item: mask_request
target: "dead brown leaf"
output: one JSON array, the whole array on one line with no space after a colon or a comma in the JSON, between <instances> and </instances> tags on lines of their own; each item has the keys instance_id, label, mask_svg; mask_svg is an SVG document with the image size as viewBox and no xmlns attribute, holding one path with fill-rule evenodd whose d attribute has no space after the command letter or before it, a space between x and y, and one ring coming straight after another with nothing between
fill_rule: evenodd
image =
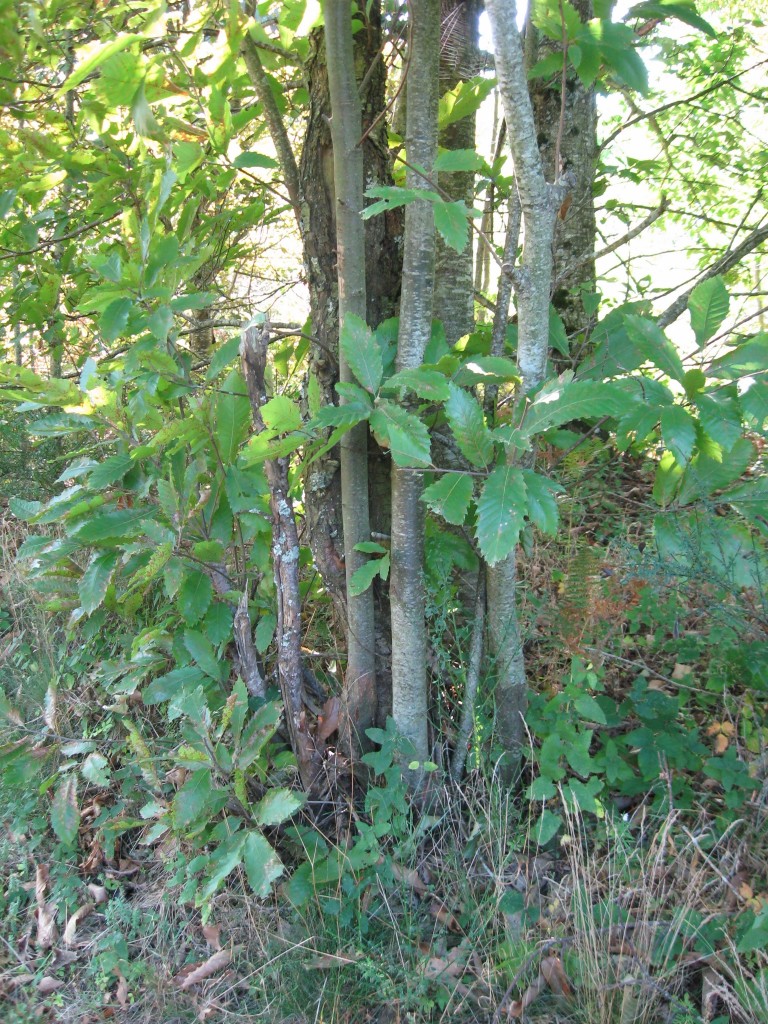
<instances>
[{"instance_id":1,"label":"dead brown leaf","mask_svg":"<svg viewBox=\"0 0 768 1024\"><path fill-rule=\"evenodd\" d=\"M103 886L98 885L94 883L89 883L87 888L93 898L93 902L96 906L108 902L108 890Z\"/></svg>"},{"instance_id":2,"label":"dead brown leaf","mask_svg":"<svg viewBox=\"0 0 768 1024\"><path fill-rule=\"evenodd\" d=\"M46 995L51 993L64 986L64 982L60 979L54 978L50 976L44 976L38 984L37 987L38 992L42 995Z\"/></svg>"},{"instance_id":3,"label":"dead brown leaf","mask_svg":"<svg viewBox=\"0 0 768 1024\"><path fill-rule=\"evenodd\" d=\"M671 678L676 681L680 681L684 679L693 672L693 666L688 665L681 663L676 663L671 674Z\"/></svg>"},{"instance_id":4,"label":"dead brown leaf","mask_svg":"<svg viewBox=\"0 0 768 1024\"><path fill-rule=\"evenodd\" d=\"M49 882L49 870L47 865L43 864L37 864L35 878L35 893L37 905L42 906L45 901L45 894L47 890Z\"/></svg>"},{"instance_id":5,"label":"dead brown leaf","mask_svg":"<svg viewBox=\"0 0 768 1024\"><path fill-rule=\"evenodd\" d=\"M332 696L325 703L318 717L316 737L319 742L323 743L338 729L341 706L338 697Z\"/></svg>"},{"instance_id":6,"label":"dead brown leaf","mask_svg":"<svg viewBox=\"0 0 768 1024\"><path fill-rule=\"evenodd\" d=\"M324 953L314 958L306 964L307 969L329 969L333 967L349 965L355 963L359 958L360 954L353 950L351 953L340 953L336 954L328 953Z\"/></svg>"},{"instance_id":7,"label":"dead brown leaf","mask_svg":"<svg viewBox=\"0 0 768 1024\"><path fill-rule=\"evenodd\" d=\"M570 999L573 996L572 987L563 967L562 962L558 956L549 956L542 960L540 969L541 973L552 991L556 994Z\"/></svg>"},{"instance_id":8,"label":"dead brown leaf","mask_svg":"<svg viewBox=\"0 0 768 1024\"><path fill-rule=\"evenodd\" d=\"M428 888L415 869L406 868L393 860L391 864L392 873L395 879L404 883L414 890L420 896L427 895Z\"/></svg>"},{"instance_id":9,"label":"dead brown leaf","mask_svg":"<svg viewBox=\"0 0 768 1024\"><path fill-rule=\"evenodd\" d=\"M49 949L55 942L58 934L55 920L56 906L44 903L36 908L35 915L37 926L36 944L41 949Z\"/></svg>"},{"instance_id":10,"label":"dead brown leaf","mask_svg":"<svg viewBox=\"0 0 768 1024\"><path fill-rule=\"evenodd\" d=\"M541 972L536 979L529 985L521 1000L512 1002L509 1007L508 1014L509 1018L521 1016L523 1012L538 996L546 987L546 981Z\"/></svg>"},{"instance_id":11,"label":"dead brown leaf","mask_svg":"<svg viewBox=\"0 0 768 1024\"><path fill-rule=\"evenodd\" d=\"M115 997L121 1009L127 1009L129 1001L129 995L127 981L125 977L121 974L119 974L118 983L115 992Z\"/></svg>"},{"instance_id":12,"label":"dead brown leaf","mask_svg":"<svg viewBox=\"0 0 768 1024\"><path fill-rule=\"evenodd\" d=\"M449 910L446 904L436 898L432 902L429 908L429 912L437 921L445 926L450 931L454 933L463 934L463 930L457 918L453 912Z\"/></svg>"},{"instance_id":13,"label":"dead brown leaf","mask_svg":"<svg viewBox=\"0 0 768 1024\"><path fill-rule=\"evenodd\" d=\"M203 925L201 929L204 937L209 946L218 951L222 948L221 944L220 933L221 928L220 925Z\"/></svg>"},{"instance_id":14,"label":"dead brown leaf","mask_svg":"<svg viewBox=\"0 0 768 1024\"><path fill-rule=\"evenodd\" d=\"M82 905L68 920L62 938L65 945L71 945L74 941L78 924L83 920L94 910L95 904L91 902Z\"/></svg>"},{"instance_id":15,"label":"dead brown leaf","mask_svg":"<svg viewBox=\"0 0 768 1024\"><path fill-rule=\"evenodd\" d=\"M176 975L174 979L181 989L185 990L205 980L228 965L232 958L232 951L228 949L223 949L216 952L205 961L195 965L189 965Z\"/></svg>"}]
</instances>

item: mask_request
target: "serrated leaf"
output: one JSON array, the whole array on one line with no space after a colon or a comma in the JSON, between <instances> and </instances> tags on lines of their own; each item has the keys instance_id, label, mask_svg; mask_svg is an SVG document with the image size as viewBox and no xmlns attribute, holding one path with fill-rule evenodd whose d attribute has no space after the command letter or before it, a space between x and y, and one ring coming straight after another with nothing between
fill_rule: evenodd
<instances>
[{"instance_id":1,"label":"serrated leaf","mask_svg":"<svg viewBox=\"0 0 768 1024\"><path fill-rule=\"evenodd\" d=\"M544 808L540 817L537 821L533 833L535 841L539 846L544 846L556 835L562 824L562 817Z\"/></svg>"},{"instance_id":2,"label":"serrated leaf","mask_svg":"<svg viewBox=\"0 0 768 1024\"><path fill-rule=\"evenodd\" d=\"M51 826L59 839L67 846L73 846L77 838L80 824L80 812L77 801L77 782L74 775L68 775L60 784L52 801L50 813Z\"/></svg>"},{"instance_id":3,"label":"serrated leaf","mask_svg":"<svg viewBox=\"0 0 768 1024\"><path fill-rule=\"evenodd\" d=\"M261 409L263 419L268 428L279 433L285 433L297 430L301 427L302 423L301 411L297 403L285 395L277 395L264 404Z\"/></svg>"},{"instance_id":4,"label":"serrated leaf","mask_svg":"<svg viewBox=\"0 0 768 1024\"><path fill-rule=\"evenodd\" d=\"M121 336L126 327L133 304L132 299L122 298L113 301L106 308L100 317L98 323L100 333L105 341L112 342Z\"/></svg>"},{"instance_id":5,"label":"serrated leaf","mask_svg":"<svg viewBox=\"0 0 768 1024\"><path fill-rule=\"evenodd\" d=\"M637 350L641 352L645 358L669 377L679 382L683 381L685 373L680 357L675 347L655 322L647 318L626 313L623 318L627 334Z\"/></svg>"},{"instance_id":6,"label":"serrated leaf","mask_svg":"<svg viewBox=\"0 0 768 1024\"><path fill-rule=\"evenodd\" d=\"M117 510L90 517L83 524L72 531L72 536L82 543L96 543L101 541L122 539L134 536L142 531L142 524L146 519L153 518L152 511L146 507L139 506L134 508Z\"/></svg>"},{"instance_id":7,"label":"serrated leaf","mask_svg":"<svg viewBox=\"0 0 768 1024\"><path fill-rule=\"evenodd\" d=\"M553 536L557 533L559 515L555 494L563 491L563 487L553 481L530 470L522 470L526 488L528 509L527 514L531 522L546 534Z\"/></svg>"},{"instance_id":8,"label":"serrated leaf","mask_svg":"<svg viewBox=\"0 0 768 1024\"><path fill-rule=\"evenodd\" d=\"M257 823L261 826L267 826L280 824L289 818L304 805L306 799L304 795L295 791L283 787L269 790L265 796L252 808Z\"/></svg>"},{"instance_id":9,"label":"serrated leaf","mask_svg":"<svg viewBox=\"0 0 768 1024\"><path fill-rule=\"evenodd\" d=\"M240 334L237 334L220 344L215 350L212 356L206 375L206 380L210 381L220 374L224 368L239 357L241 338Z\"/></svg>"},{"instance_id":10,"label":"serrated leaf","mask_svg":"<svg viewBox=\"0 0 768 1024\"><path fill-rule=\"evenodd\" d=\"M111 771L108 760L100 754L94 752L87 757L81 766L81 773L86 780L99 787L106 787L110 785L111 779Z\"/></svg>"},{"instance_id":11,"label":"serrated leaf","mask_svg":"<svg viewBox=\"0 0 768 1024\"><path fill-rule=\"evenodd\" d=\"M726 450L730 450L743 434L743 425L736 400L727 396L717 398L704 394L696 395L696 404L698 408L700 424L706 433L718 444Z\"/></svg>"},{"instance_id":12,"label":"serrated leaf","mask_svg":"<svg viewBox=\"0 0 768 1024\"><path fill-rule=\"evenodd\" d=\"M210 605L213 594L212 582L206 574L198 570L192 570L186 574L178 592L177 600L179 608L186 623L191 626L197 623L206 613Z\"/></svg>"},{"instance_id":13,"label":"serrated leaf","mask_svg":"<svg viewBox=\"0 0 768 1024\"><path fill-rule=\"evenodd\" d=\"M248 883L252 890L258 897L265 898L271 892L274 881L284 873L284 866L276 852L259 832L249 831L246 835L243 850L243 859Z\"/></svg>"},{"instance_id":14,"label":"serrated leaf","mask_svg":"<svg viewBox=\"0 0 768 1024\"><path fill-rule=\"evenodd\" d=\"M435 227L447 245L458 253L463 252L467 245L469 238L469 223L468 218L471 214L464 202L460 200L452 203L440 201L434 202L434 221Z\"/></svg>"},{"instance_id":15,"label":"serrated leaf","mask_svg":"<svg viewBox=\"0 0 768 1024\"><path fill-rule=\"evenodd\" d=\"M515 362L505 357L495 356L475 356L462 363L454 375L454 382L463 387L471 387L478 383L487 384L499 384L520 381L519 370Z\"/></svg>"},{"instance_id":16,"label":"serrated leaf","mask_svg":"<svg viewBox=\"0 0 768 1024\"><path fill-rule=\"evenodd\" d=\"M225 467L231 464L235 461L239 448L247 433L251 417L250 401L246 396L246 386L239 372L233 370L226 378L215 398L213 416L215 436L220 457Z\"/></svg>"},{"instance_id":17,"label":"serrated leaf","mask_svg":"<svg viewBox=\"0 0 768 1024\"><path fill-rule=\"evenodd\" d=\"M145 705L150 706L178 698L186 690L190 690L200 685L204 680L204 673L196 666L185 666L173 670L152 680L142 691L142 700Z\"/></svg>"},{"instance_id":18,"label":"serrated leaf","mask_svg":"<svg viewBox=\"0 0 768 1024\"><path fill-rule=\"evenodd\" d=\"M134 33L116 37L105 44L100 42L90 43L78 51L79 61L75 68L59 88L59 95L63 95L67 92L74 89L113 55L133 44L146 38L143 34Z\"/></svg>"},{"instance_id":19,"label":"serrated leaf","mask_svg":"<svg viewBox=\"0 0 768 1024\"><path fill-rule=\"evenodd\" d=\"M220 681L221 677L220 662L209 639L197 630L186 629L184 635L184 643L189 653L201 670L216 681Z\"/></svg>"},{"instance_id":20,"label":"serrated leaf","mask_svg":"<svg viewBox=\"0 0 768 1024\"><path fill-rule=\"evenodd\" d=\"M516 547L527 509L527 500L525 479L520 469L504 465L495 468L486 481L477 504L477 516L476 537L482 556L490 566L505 558Z\"/></svg>"},{"instance_id":21,"label":"serrated leaf","mask_svg":"<svg viewBox=\"0 0 768 1024\"><path fill-rule=\"evenodd\" d=\"M371 394L377 394L383 375L383 367L381 349L371 330L361 318L352 314L347 314L340 333L340 344L341 352L359 384Z\"/></svg>"},{"instance_id":22,"label":"serrated leaf","mask_svg":"<svg viewBox=\"0 0 768 1024\"><path fill-rule=\"evenodd\" d=\"M536 395L531 405L526 411L520 430L522 437L529 438L543 431L577 419L613 415L621 411L627 400L612 384L587 381L566 381L549 384Z\"/></svg>"},{"instance_id":23,"label":"serrated leaf","mask_svg":"<svg viewBox=\"0 0 768 1024\"><path fill-rule=\"evenodd\" d=\"M94 490L100 490L109 486L122 479L135 464L130 454L118 454L109 457L95 467L90 474L88 482L90 487Z\"/></svg>"},{"instance_id":24,"label":"serrated leaf","mask_svg":"<svg viewBox=\"0 0 768 1024\"><path fill-rule=\"evenodd\" d=\"M103 601L119 556L116 550L93 556L78 584L80 606L88 616L99 607Z\"/></svg>"},{"instance_id":25,"label":"serrated leaf","mask_svg":"<svg viewBox=\"0 0 768 1024\"><path fill-rule=\"evenodd\" d=\"M457 444L464 456L476 467L485 467L491 462L494 454L494 442L490 431L485 421L483 411L478 401L470 394L454 384L450 385L451 394L445 405L445 413Z\"/></svg>"},{"instance_id":26,"label":"serrated leaf","mask_svg":"<svg viewBox=\"0 0 768 1024\"><path fill-rule=\"evenodd\" d=\"M174 797L171 808L173 826L178 830L186 829L202 818L208 818L219 811L228 798L226 792L213 789L210 769L206 768L194 771Z\"/></svg>"},{"instance_id":27,"label":"serrated leaf","mask_svg":"<svg viewBox=\"0 0 768 1024\"><path fill-rule=\"evenodd\" d=\"M730 296L721 276L716 276L704 281L695 287L689 299L688 306L690 312L691 326L694 332L697 344L700 346L714 335L725 319L728 313L730 305Z\"/></svg>"},{"instance_id":28,"label":"serrated leaf","mask_svg":"<svg viewBox=\"0 0 768 1024\"><path fill-rule=\"evenodd\" d=\"M446 473L424 490L420 499L450 524L459 526L463 524L473 495L474 487L473 479L469 474L461 473Z\"/></svg>"},{"instance_id":29,"label":"serrated leaf","mask_svg":"<svg viewBox=\"0 0 768 1024\"><path fill-rule=\"evenodd\" d=\"M279 166L278 161L274 158L260 153L252 152L243 152L236 157L233 161L233 166L239 168L253 168L272 169Z\"/></svg>"},{"instance_id":30,"label":"serrated leaf","mask_svg":"<svg viewBox=\"0 0 768 1024\"><path fill-rule=\"evenodd\" d=\"M206 902L218 891L227 877L242 863L245 840L245 834L237 833L221 843L209 857L203 881L196 901L198 905Z\"/></svg>"},{"instance_id":31,"label":"serrated leaf","mask_svg":"<svg viewBox=\"0 0 768 1024\"><path fill-rule=\"evenodd\" d=\"M383 557L369 560L357 568L349 581L348 592L349 596L358 596L366 591L371 584L374 578L378 575L385 581L388 577L390 566L390 555L386 553Z\"/></svg>"},{"instance_id":32,"label":"serrated leaf","mask_svg":"<svg viewBox=\"0 0 768 1024\"><path fill-rule=\"evenodd\" d=\"M599 703L590 694L585 694L576 698L573 703L575 709L583 719L603 725L607 725L607 721L605 713Z\"/></svg>"},{"instance_id":33,"label":"serrated leaf","mask_svg":"<svg viewBox=\"0 0 768 1024\"><path fill-rule=\"evenodd\" d=\"M687 464L692 456L696 441L696 424L689 412L680 406L671 406L662 410L660 419L662 435L666 447L674 454L677 461L682 465Z\"/></svg>"},{"instance_id":34,"label":"serrated leaf","mask_svg":"<svg viewBox=\"0 0 768 1024\"><path fill-rule=\"evenodd\" d=\"M439 371L423 367L405 369L396 373L388 379L383 386L383 390L399 392L410 391L424 399L436 401L445 401L450 395L447 378Z\"/></svg>"},{"instance_id":35,"label":"serrated leaf","mask_svg":"<svg viewBox=\"0 0 768 1024\"><path fill-rule=\"evenodd\" d=\"M370 426L382 447L389 448L394 462L400 467L428 467L431 463L430 442L429 431L422 421L402 407L388 401L382 401L370 416Z\"/></svg>"},{"instance_id":36,"label":"serrated leaf","mask_svg":"<svg viewBox=\"0 0 768 1024\"><path fill-rule=\"evenodd\" d=\"M738 479L754 461L755 449L750 440L745 438L738 440L729 453L724 453L722 462L702 453L697 454L689 463L682 481L678 497L681 505L697 498L708 497L715 492L723 489Z\"/></svg>"}]
</instances>

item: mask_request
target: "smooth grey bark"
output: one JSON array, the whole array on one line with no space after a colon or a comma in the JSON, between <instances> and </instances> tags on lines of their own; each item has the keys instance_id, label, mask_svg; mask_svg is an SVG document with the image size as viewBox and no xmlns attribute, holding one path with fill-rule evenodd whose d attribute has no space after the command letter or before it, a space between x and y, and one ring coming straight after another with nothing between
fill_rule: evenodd
<instances>
[{"instance_id":1,"label":"smooth grey bark","mask_svg":"<svg viewBox=\"0 0 768 1024\"><path fill-rule=\"evenodd\" d=\"M325 23L328 73L331 101L339 312L341 331L349 314L366 319L365 227L361 215L364 203L364 173L363 152L360 143L362 132L361 106L356 77L349 0L325 0ZM369 746L365 733L376 722L375 636L373 590L369 586L362 594L354 595L349 592L352 576L369 558L355 546L371 539L368 480L368 426L363 422L347 432L341 442L342 517L347 588L347 612L348 634L347 669L343 693L342 741L350 751L357 752ZM354 382L354 377L339 345L339 374L341 382Z\"/></svg>"},{"instance_id":2,"label":"smooth grey bark","mask_svg":"<svg viewBox=\"0 0 768 1024\"><path fill-rule=\"evenodd\" d=\"M421 471L393 466L390 594L393 645L392 660L393 717L400 733L412 746L412 756L423 762L429 756L427 709L425 600L423 570L424 518ZM410 63L406 108L406 149L408 161L429 175L437 153L437 90L440 26L440 0L413 0L409 11L412 19ZM397 370L420 366L431 332L435 251L433 206L427 201L416 201L406 208L402 295L397 360ZM413 189L429 188L423 176L409 168L406 185ZM413 785L418 785L420 778L418 772L410 778Z\"/></svg>"},{"instance_id":3,"label":"smooth grey bark","mask_svg":"<svg viewBox=\"0 0 768 1024\"><path fill-rule=\"evenodd\" d=\"M473 256L471 241L460 254L438 237L436 241L434 316L443 323L447 342L450 347L472 330L474 323ZM478 0L444 0L441 6L442 28L439 68L439 84L441 93L453 88L472 73L478 62L478 21L482 5ZM439 145L448 150L475 149L476 115L472 114L449 125L440 132ZM474 200L474 171L439 175L437 184L453 201L465 201L470 207Z\"/></svg>"},{"instance_id":4,"label":"smooth grey bark","mask_svg":"<svg viewBox=\"0 0 768 1024\"><path fill-rule=\"evenodd\" d=\"M481 563L477 577L474 614L462 707L462 713L450 769L451 776L456 783L460 782L465 766L468 744L474 728L476 699L480 680L486 615L486 567Z\"/></svg>"},{"instance_id":5,"label":"smooth grey bark","mask_svg":"<svg viewBox=\"0 0 768 1024\"><path fill-rule=\"evenodd\" d=\"M492 29L497 78L514 164L516 182L524 230L524 246L519 269L506 268L514 283L518 316L518 363L524 393L540 384L545 377L549 334L549 306L553 267L552 250L556 215L568 191L563 184L549 185L545 179L526 73L526 60L516 19L517 13L515 0L488 0L487 7ZM517 581L517 559L515 550L504 561L488 568L487 589L489 645L496 676L496 727L505 755L501 768L502 779L509 784L518 778L524 739L524 718L527 705L527 683L516 601Z\"/></svg>"}]
</instances>

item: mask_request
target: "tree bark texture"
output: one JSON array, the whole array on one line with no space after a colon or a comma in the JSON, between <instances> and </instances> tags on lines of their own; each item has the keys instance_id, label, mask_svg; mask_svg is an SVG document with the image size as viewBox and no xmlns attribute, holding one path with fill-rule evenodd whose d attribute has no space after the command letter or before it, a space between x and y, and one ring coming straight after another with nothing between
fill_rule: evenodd
<instances>
[{"instance_id":1,"label":"tree bark texture","mask_svg":"<svg viewBox=\"0 0 768 1024\"><path fill-rule=\"evenodd\" d=\"M424 509L420 500L423 474L416 470L392 466L392 525L390 591L393 645L392 660L393 714L398 730L412 746L412 756L423 762L429 755L427 711L425 601L423 571ZM428 201L415 201L406 208L402 293L397 361L397 370L420 366L431 331L435 251L433 207ZM409 11L412 22L410 63L406 111L406 150L409 163L430 173L437 151L437 83L439 52L440 14L439 0L413 0ZM413 189L428 188L423 176L409 169L406 186ZM418 775L410 780L418 786Z\"/></svg>"},{"instance_id":2,"label":"tree bark texture","mask_svg":"<svg viewBox=\"0 0 768 1024\"><path fill-rule=\"evenodd\" d=\"M331 126L335 196L334 208L336 225L339 322L342 331L349 315L366 319L365 227L362 218L364 181L361 107L355 70L349 0L325 0L325 19L328 73L332 115ZM369 559L356 546L371 539L368 482L368 425L363 422L345 433L340 446L343 533L347 589L347 667L343 693L342 742L351 753L368 748L366 732L376 722L375 636L373 592L371 586L357 596L350 593L351 577ZM354 376L339 345L339 374L341 382L354 382Z\"/></svg>"},{"instance_id":3,"label":"tree bark texture","mask_svg":"<svg viewBox=\"0 0 768 1024\"><path fill-rule=\"evenodd\" d=\"M556 222L553 271L556 286L551 300L562 318L569 337L585 329L588 319L584 310L582 294L578 286L595 280L594 258L596 227L593 189L597 156L597 123L595 90L584 86L573 68L569 67L565 77L565 100L563 104L562 74L531 81L531 92L539 146L545 177L550 181L558 180L562 171L572 171L574 185ZM562 44L538 34L529 20L526 30L530 35L533 63L552 53L562 51ZM589 21L594 15L592 0L572 0L582 21Z\"/></svg>"},{"instance_id":4,"label":"tree bark texture","mask_svg":"<svg viewBox=\"0 0 768 1024\"><path fill-rule=\"evenodd\" d=\"M434 314L443 324L450 347L472 330L474 324L473 255L471 240L460 254L438 237L436 244ZM448 91L473 74L478 62L478 20L483 5L478 0L443 0L441 7L442 24L439 69L440 93ZM475 149L476 115L472 114L449 125L440 132L439 145L446 150ZM470 207L474 201L474 171L439 175L439 187L455 201L465 201Z\"/></svg>"},{"instance_id":5,"label":"tree bark texture","mask_svg":"<svg viewBox=\"0 0 768 1024\"><path fill-rule=\"evenodd\" d=\"M277 599L278 674L292 750L296 756L301 780L306 790L311 790L319 769L319 758L312 739L308 733L302 698L303 667L301 653L301 602L299 584L299 542L289 485L289 457L265 460L264 469L270 492L270 504L272 520L272 551ZM248 328L243 334L241 344L241 363L248 390L254 424L258 433L265 429L261 409L266 399L265 373L268 341L268 326Z\"/></svg>"},{"instance_id":6,"label":"tree bark texture","mask_svg":"<svg viewBox=\"0 0 768 1024\"><path fill-rule=\"evenodd\" d=\"M513 159L524 232L524 245L520 269L504 271L513 275L518 315L518 364L526 393L544 380L548 352L550 291L552 279L552 251L555 217L565 195L565 187L546 184L526 72L526 61L516 19L515 0L489 0L487 6L492 28L497 78ZM487 587L489 644L496 677L496 726L505 754L501 777L510 785L519 776L525 711L527 706L527 684L516 601L517 581L516 551L488 570Z\"/></svg>"}]
</instances>

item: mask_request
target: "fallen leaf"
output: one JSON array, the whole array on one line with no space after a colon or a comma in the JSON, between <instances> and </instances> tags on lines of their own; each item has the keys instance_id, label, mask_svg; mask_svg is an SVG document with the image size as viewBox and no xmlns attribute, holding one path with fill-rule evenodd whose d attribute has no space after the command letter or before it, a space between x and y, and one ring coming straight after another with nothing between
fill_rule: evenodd
<instances>
[{"instance_id":1,"label":"fallen leaf","mask_svg":"<svg viewBox=\"0 0 768 1024\"><path fill-rule=\"evenodd\" d=\"M90 902L81 906L68 920L62 938L65 945L71 945L74 941L75 936L78 924L84 919L93 911L95 904Z\"/></svg>"},{"instance_id":2,"label":"fallen leaf","mask_svg":"<svg viewBox=\"0 0 768 1024\"><path fill-rule=\"evenodd\" d=\"M454 933L463 933L463 930L458 920L453 912L441 901L434 899L431 904L429 910L430 914L440 923L444 925L450 931Z\"/></svg>"},{"instance_id":3,"label":"fallen leaf","mask_svg":"<svg viewBox=\"0 0 768 1024\"><path fill-rule=\"evenodd\" d=\"M46 995L51 993L64 986L64 981L57 979L50 976L44 976L38 984L37 987L38 992L42 995Z\"/></svg>"},{"instance_id":4,"label":"fallen leaf","mask_svg":"<svg viewBox=\"0 0 768 1024\"><path fill-rule=\"evenodd\" d=\"M115 997L122 1010L123 1009L127 1009L129 1000L128 999L128 987L126 978L120 973L115 993Z\"/></svg>"},{"instance_id":5,"label":"fallen leaf","mask_svg":"<svg viewBox=\"0 0 768 1024\"><path fill-rule=\"evenodd\" d=\"M30 973L22 973L3 980L0 984L0 995L5 995L34 980L34 975Z\"/></svg>"},{"instance_id":6,"label":"fallen leaf","mask_svg":"<svg viewBox=\"0 0 768 1024\"><path fill-rule=\"evenodd\" d=\"M35 915L37 926L36 944L41 949L47 949L51 947L56 940L58 932L55 920L56 906L43 903L36 908Z\"/></svg>"},{"instance_id":7,"label":"fallen leaf","mask_svg":"<svg viewBox=\"0 0 768 1024\"><path fill-rule=\"evenodd\" d=\"M428 892L428 888L415 869L406 868L394 861L391 864L392 873L395 879L404 883L413 889L419 896L423 896Z\"/></svg>"},{"instance_id":8,"label":"fallen leaf","mask_svg":"<svg viewBox=\"0 0 768 1024\"><path fill-rule=\"evenodd\" d=\"M220 925L203 925L201 929L206 942L215 950L220 950L222 947L220 937Z\"/></svg>"},{"instance_id":9,"label":"fallen leaf","mask_svg":"<svg viewBox=\"0 0 768 1024\"><path fill-rule=\"evenodd\" d=\"M680 681L684 679L693 672L693 666L688 665L681 663L676 663L671 674L671 678L676 681Z\"/></svg>"},{"instance_id":10,"label":"fallen leaf","mask_svg":"<svg viewBox=\"0 0 768 1024\"><path fill-rule=\"evenodd\" d=\"M35 885L35 895L38 906L42 906L45 901L44 897L49 883L49 870L46 864L36 864Z\"/></svg>"},{"instance_id":11,"label":"fallen leaf","mask_svg":"<svg viewBox=\"0 0 768 1024\"><path fill-rule=\"evenodd\" d=\"M229 964L232 958L232 951L228 949L223 949L216 952L205 961L182 970L174 979L183 991L203 981Z\"/></svg>"},{"instance_id":12,"label":"fallen leaf","mask_svg":"<svg viewBox=\"0 0 768 1024\"><path fill-rule=\"evenodd\" d=\"M541 972L536 979L528 986L521 1000L511 1002L508 1012L508 1017L517 1017L521 1016L523 1012L538 996L543 991L547 984Z\"/></svg>"},{"instance_id":13,"label":"fallen leaf","mask_svg":"<svg viewBox=\"0 0 768 1024\"><path fill-rule=\"evenodd\" d=\"M340 712L340 702L337 696L332 696L325 703L318 717L316 737L320 742L324 742L338 729Z\"/></svg>"},{"instance_id":14,"label":"fallen leaf","mask_svg":"<svg viewBox=\"0 0 768 1024\"><path fill-rule=\"evenodd\" d=\"M572 998L572 987L563 968L562 962L558 956L549 956L542 960L540 969L543 976L552 991L556 994L568 998Z\"/></svg>"},{"instance_id":15,"label":"fallen leaf","mask_svg":"<svg viewBox=\"0 0 768 1024\"><path fill-rule=\"evenodd\" d=\"M93 898L93 902L96 906L107 902L108 898L108 890L103 886L98 885L94 883L89 883L87 888Z\"/></svg>"}]
</instances>

